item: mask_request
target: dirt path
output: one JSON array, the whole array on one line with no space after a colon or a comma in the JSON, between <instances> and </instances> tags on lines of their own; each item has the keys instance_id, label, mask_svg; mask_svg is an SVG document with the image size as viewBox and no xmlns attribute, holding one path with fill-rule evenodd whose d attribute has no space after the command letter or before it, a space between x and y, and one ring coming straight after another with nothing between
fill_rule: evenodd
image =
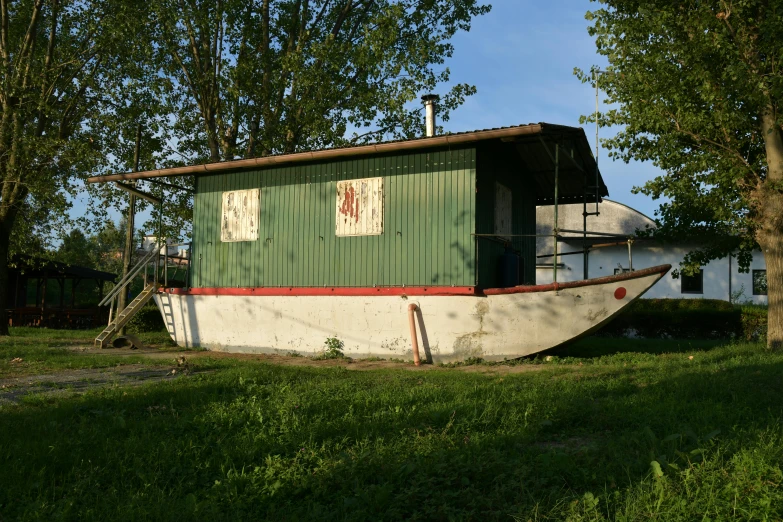
<instances>
[{"instance_id":1,"label":"dirt path","mask_svg":"<svg viewBox=\"0 0 783 522\"><path fill-rule=\"evenodd\" d=\"M285 366L332 367L342 367L351 370L401 369L412 371L430 371L447 369L453 371L498 374L508 374L525 373L543 369L544 365L523 364L473 365L448 368L427 364L417 367L410 362L404 362L384 360L370 360L343 358L339 359L317 360L309 357L268 354L255 354L233 353L201 350L171 351L150 347L142 349L97 349L87 346L67 347L85 354L98 355L125 356L142 356L154 359L169 359L174 360L184 356L187 360L203 358L226 359L260 362Z\"/></svg>"},{"instance_id":2,"label":"dirt path","mask_svg":"<svg viewBox=\"0 0 783 522\"><path fill-rule=\"evenodd\" d=\"M18 403L23 396L31 394L58 395L78 394L83 393L91 389L115 386L137 386L150 382L156 382L178 378L181 374L171 373L171 368L161 367L149 367L139 364L129 364L111 368L97 369L77 369L37 375L0 379L0 404Z\"/></svg>"},{"instance_id":3,"label":"dirt path","mask_svg":"<svg viewBox=\"0 0 783 522\"><path fill-rule=\"evenodd\" d=\"M125 364L99 369L71 369L39 374L0 379L0 405L18 403L25 395L38 394L53 396L83 393L92 389L115 386L138 386L146 383L177 379L188 374L190 370L183 372L183 368L189 368L188 362L206 358L256 362L293 367L340 367L350 370L360 371L397 369L415 372L440 371L467 372L495 375L517 374L541 370L545 366L528 364L510 365L476 365L447 368L425 364L417 368L412 363L383 360L360 360L346 359L315 360L311 358L266 354L243 354L203 351L186 351L168 350L151 347L133 350L125 348L100 350L86 345L69 345L62 348L82 355L103 355L117 357L141 357L156 361L156 365ZM171 360L171 366L160 366L162 360Z\"/></svg>"}]
</instances>

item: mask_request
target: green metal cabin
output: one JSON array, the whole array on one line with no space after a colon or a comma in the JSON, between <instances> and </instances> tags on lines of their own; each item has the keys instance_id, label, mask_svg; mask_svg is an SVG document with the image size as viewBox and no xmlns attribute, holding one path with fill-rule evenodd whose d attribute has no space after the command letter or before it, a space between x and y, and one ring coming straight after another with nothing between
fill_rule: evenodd
<instances>
[{"instance_id":1,"label":"green metal cabin","mask_svg":"<svg viewBox=\"0 0 783 522\"><path fill-rule=\"evenodd\" d=\"M501 286L498 262L508 246L519 256L519 284L535 284L535 205L586 201L608 195L582 129L544 123L431 137L412 140L115 176L119 179L181 175L196 175L193 218L190 283L193 288L250 287L352 287L449 286L487 288Z\"/></svg>"}]
</instances>

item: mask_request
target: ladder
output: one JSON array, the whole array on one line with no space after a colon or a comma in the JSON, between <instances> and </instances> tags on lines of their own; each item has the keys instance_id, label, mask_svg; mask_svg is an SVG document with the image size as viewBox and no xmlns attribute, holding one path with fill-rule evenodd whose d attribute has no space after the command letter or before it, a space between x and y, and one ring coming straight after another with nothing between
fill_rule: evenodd
<instances>
[{"instance_id":1,"label":"ladder","mask_svg":"<svg viewBox=\"0 0 783 522\"><path fill-rule=\"evenodd\" d=\"M130 320L153 296L157 291L160 285L154 282L146 286L142 292L131 301L125 309L120 312L110 321L108 325L95 339L95 345L100 348L105 348L111 339L121 328L127 324Z\"/></svg>"}]
</instances>

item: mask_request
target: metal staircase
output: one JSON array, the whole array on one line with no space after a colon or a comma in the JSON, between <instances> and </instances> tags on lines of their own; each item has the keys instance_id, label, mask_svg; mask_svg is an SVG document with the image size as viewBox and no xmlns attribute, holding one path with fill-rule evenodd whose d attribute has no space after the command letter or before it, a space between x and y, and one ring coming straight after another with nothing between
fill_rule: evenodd
<instances>
[{"instance_id":1,"label":"metal staircase","mask_svg":"<svg viewBox=\"0 0 783 522\"><path fill-rule=\"evenodd\" d=\"M101 348L105 348L111 340L157 292L159 288L168 286L169 282L168 268L169 262L172 258L168 253L168 248L174 246L191 246L187 243L177 244L166 244L165 240L157 239L149 252L145 253L135 266L129 270L126 276L121 279L99 304L99 306L109 306L109 319L108 326L95 338L95 345ZM144 281L144 290L121 311L116 310L118 299L122 292L127 292L128 287L136 277L142 277ZM164 321L169 331L173 326L173 316L170 302L162 299L161 304ZM185 268L185 282L189 279L189 258L178 257L178 262L175 266L175 277L179 270L183 259L188 261ZM152 265L151 273L148 278L148 265Z\"/></svg>"},{"instance_id":2,"label":"metal staircase","mask_svg":"<svg viewBox=\"0 0 783 522\"><path fill-rule=\"evenodd\" d=\"M152 249L127 273L103 299L98 306L110 305L108 326L96 338L94 344L100 348L105 348L112 338L152 297L160 286L158 282L158 268L160 257L160 246L156 243ZM123 309L114 316L115 304L120 293L127 290L127 288L142 271L144 269L144 290ZM147 266L151 263L155 263L154 277L151 283L147 283Z\"/></svg>"},{"instance_id":3,"label":"metal staircase","mask_svg":"<svg viewBox=\"0 0 783 522\"><path fill-rule=\"evenodd\" d=\"M153 297L160 285L156 282L152 282L146 286L142 292L131 301L125 309L120 312L110 321L108 325L95 339L95 345L100 348L104 348L109 343L111 339L122 327L126 325L135 314Z\"/></svg>"}]
</instances>

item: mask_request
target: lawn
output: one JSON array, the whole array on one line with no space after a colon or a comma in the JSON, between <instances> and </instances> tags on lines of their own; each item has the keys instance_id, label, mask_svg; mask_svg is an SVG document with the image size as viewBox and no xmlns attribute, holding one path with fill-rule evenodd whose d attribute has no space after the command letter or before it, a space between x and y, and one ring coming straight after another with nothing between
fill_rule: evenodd
<instances>
[{"instance_id":1,"label":"lawn","mask_svg":"<svg viewBox=\"0 0 783 522\"><path fill-rule=\"evenodd\" d=\"M0 405L0 520L662 520L781 520L783 516L783 399L783 354L768 354L762 345L601 339L590 338L559 354L517 364L418 369L402 364L354 372L355 362L290 366L249 359L212 358L194 352L187 376L138 386L110 386L65 395L29 394L17 403ZM34 335L0 341L0 371L13 376L12 357L30 358L37 372L130 363L128 357L83 354L62 347L63 339L44 341ZM169 360L140 357L134 364L172 364Z\"/></svg>"}]
</instances>

